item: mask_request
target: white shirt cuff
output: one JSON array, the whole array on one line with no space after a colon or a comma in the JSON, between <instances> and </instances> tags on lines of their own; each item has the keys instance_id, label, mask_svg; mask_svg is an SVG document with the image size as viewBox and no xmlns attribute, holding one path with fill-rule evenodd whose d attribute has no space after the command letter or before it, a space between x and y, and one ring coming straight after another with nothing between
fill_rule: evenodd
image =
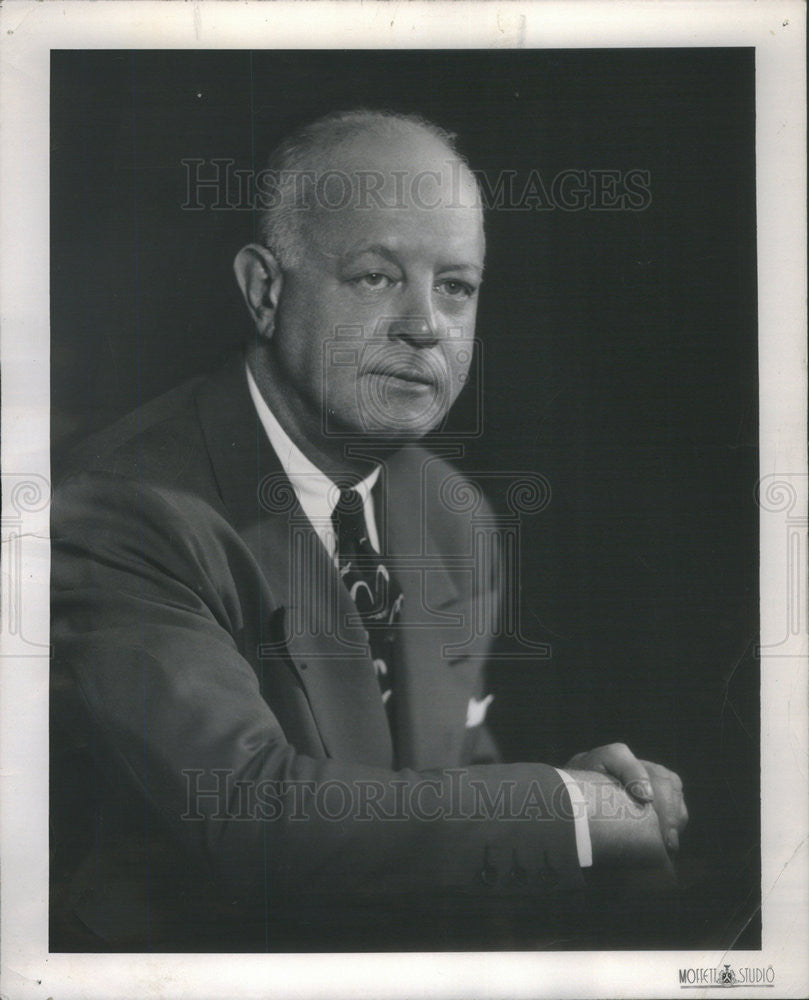
<instances>
[{"instance_id":1,"label":"white shirt cuff","mask_svg":"<svg viewBox=\"0 0 809 1000\"><path fill-rule=\"evenodd\" d=\"M569 794L573 813L576 844L580 868L592 867L592 849L586 801L583 793L577 782L563 770L556 768L558 773L564 782Z\"/></svg>"}]
</instances>

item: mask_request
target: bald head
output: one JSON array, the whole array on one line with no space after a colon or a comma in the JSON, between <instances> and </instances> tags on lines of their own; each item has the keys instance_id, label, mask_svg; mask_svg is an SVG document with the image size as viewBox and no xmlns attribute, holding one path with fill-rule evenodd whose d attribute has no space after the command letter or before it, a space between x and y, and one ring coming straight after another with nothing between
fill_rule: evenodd
<instances>
[{"instance_id":1,"label":"bald head","mask_svg":"<svg viewBox=\"0 0 809 1000\"><path fill-rule=\"evenodd\" d=\"M339 225L339 216L346 212L409 209L428 212L439 207L476 208L483 220L478 184L456 146L453 134L417 116L365 110L332 113L296 131L274 149L259 182L259 239L285 269L299 265L312 244Z\"/></svg>"}]
</instances>

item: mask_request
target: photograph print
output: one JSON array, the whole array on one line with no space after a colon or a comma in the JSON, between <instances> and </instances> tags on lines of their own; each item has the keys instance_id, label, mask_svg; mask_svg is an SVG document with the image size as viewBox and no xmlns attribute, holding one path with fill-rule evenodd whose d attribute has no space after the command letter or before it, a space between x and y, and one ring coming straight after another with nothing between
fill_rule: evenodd
<instances>
[{"instance_id":1,"label":"photograph print","mask_svg":"<svg viewBox=\"0 0 809 1000\"><path fill-rule=\"evenodd\" d=\"M524 50L53 50L51 54L51 465L50 952L373 952L760 949L759 551L754 49L716 48Z\"/></svg>"}]
</instances>

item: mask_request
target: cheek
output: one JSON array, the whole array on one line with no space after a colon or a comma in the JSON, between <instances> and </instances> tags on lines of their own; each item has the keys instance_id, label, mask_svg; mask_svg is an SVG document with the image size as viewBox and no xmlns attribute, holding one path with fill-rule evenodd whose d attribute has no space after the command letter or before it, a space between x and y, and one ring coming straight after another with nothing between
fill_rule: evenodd
<instances>
[{"instance_id":1,"label":"cheek","mask_svg":"<svg viewBox=\"0 0 809 1000\"><path fill-rule=\"evenodd\" d=\"M278 333L283 339L283 344L279 345L290 365L298 372L307 372L310 378L319 382L324 372L328 370L331 358L340 340L341 317L331 302L314 289L295 288L294 293L286 299L279 314L280 326Z\"/></svg>"},{"instance_id":2,"label":"cheek","mask_svg":"<svg viewBox=\"0 0 809 1000\"><path fill-rule=\"evenodd\" d=\"M474 346L475 315L473 311L470 316L466 317L462 320L456 319L448 325L453 334L449 336L445 342L446 355L452 372L454 376L463 375L468 372L472 362Z\"/></svg>"}]
</instances>

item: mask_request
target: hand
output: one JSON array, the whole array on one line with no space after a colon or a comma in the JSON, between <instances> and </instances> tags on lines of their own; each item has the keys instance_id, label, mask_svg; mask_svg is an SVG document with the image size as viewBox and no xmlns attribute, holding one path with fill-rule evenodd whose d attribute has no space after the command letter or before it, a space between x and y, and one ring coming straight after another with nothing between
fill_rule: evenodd
<instances>
[{"instance_id":1,"label":"hand","mask_svg":"<svg viewBox=\"0 0 809 1000\"><path fill-rule=\"evenodd\" d=\"M568 773L579 785L585 798L594 867L611 869L660 869L673 874L672 862L664 845L656 812L650 802L642 803L633 798L614 777L596 771L568 769Z\"/></svg>"},{"instance_id":2,"label":"hand","mask_svg":"<svg viewBox=\"0 0 809 1000\"><path fill-rule=\"evenodd\" d=\"M683 795L682 781L676 773L658 764L638 759L625 744L615 743L600 747L588 752L575 755L564 768L595 772L616 778L635 800L652 804L658 817L661 835L668 851L673 854L679 849L679 838L688 821L688 814Z\"/></svg>"}]
</instances>

